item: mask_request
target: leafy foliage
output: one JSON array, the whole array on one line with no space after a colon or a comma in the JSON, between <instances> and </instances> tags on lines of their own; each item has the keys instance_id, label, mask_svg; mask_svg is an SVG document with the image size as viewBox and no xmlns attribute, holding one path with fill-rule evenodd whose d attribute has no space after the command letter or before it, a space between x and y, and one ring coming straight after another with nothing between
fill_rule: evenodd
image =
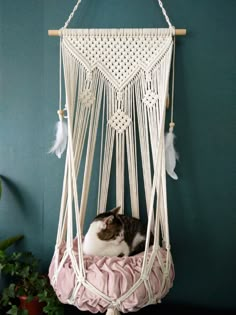
<instances>
[{"instance_id":1,"label":"leafy foliage","mask_svg":"<svg viewBox=\"0 0 236 315\"><path fill-rule=\"evenodd\" d=\"M47 314L52 315L59 315L63 314L63 306L59 301L50 283L48 276L39 273L39 261L29 252L15 252L11 254L8 254L4 251L0 251L0 273L9 275L12 280L8 287L3 290L0 300L0 311L2 306L6 312L6 314L15 315L28 315L28 311L20 309L18 297L21 296L27 296L27 302L32 301L36 297L38 297L39 301L45 304L43 311Z\"/></svg>"}]
</instances>

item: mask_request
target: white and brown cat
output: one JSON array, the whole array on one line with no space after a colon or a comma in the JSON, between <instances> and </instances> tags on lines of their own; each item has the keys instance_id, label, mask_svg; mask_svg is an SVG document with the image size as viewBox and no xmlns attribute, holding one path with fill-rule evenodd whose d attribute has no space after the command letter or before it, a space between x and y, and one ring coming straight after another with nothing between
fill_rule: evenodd
<instances>
[{"instance_id":1,"label":"white and brown cat","mask_svg":"<svg viewBox=\"0 0 236 315\"><path fill-rule=\"evenodd\" d=\"M90 225L89 229L85 236L83 244L83 250L84 254L88 255L105 256L117 256L121 257L134 255L144 251L145 247L146 236L147 226L138 219L124 215L118 214L120 207L118 207L106 212L102 213L96 216ZM154 244L153 243L153 236L151 233L150 240L150 245Z\"/></svg>"}]
</instances>

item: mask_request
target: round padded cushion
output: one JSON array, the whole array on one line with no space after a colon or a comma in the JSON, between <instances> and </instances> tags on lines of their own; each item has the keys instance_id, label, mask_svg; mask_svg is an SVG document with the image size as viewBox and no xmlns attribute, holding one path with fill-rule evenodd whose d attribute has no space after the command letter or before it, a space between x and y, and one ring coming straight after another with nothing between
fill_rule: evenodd
<instances>
[{"instance_id":1,"label":"round padded cushion","mask_svg":"<svg viewBox=\"0 0 236 315\"><path fill-rule=\"evenodd\" d=\"M88 256L84 255L84 263L86 274L86 283L89 283L112 300L116 301L130 289L140 277L143 259L143 252L137 255L128 257L110 257ZM59 271L57 281L53 285L55 291L60 301L65 304L70 303L74 304L79 309L85 311L89 311L93 313L101 312L105 312L107 308L111 306L109 302L90 290L86 285L79 285L70 257L67 257ZM166 295L173 284L174 274L174 268L172 260L169 276L165 277L162 271L157 257L156 257L151 271L149 277L149 282L152 293L152 300L149 301L148 291L144 282L141 283L135 291L124 300L119 303L117 307L122 313L136 311L149 303L155 303ZM54 274L55 260L55 255L50 265L49 274L51 280ZM160 247L159 253L164 263L166 258L166 251ZM61 246L59 261L60 263L65 252L65 246ZM71 299L72 291L75 295L73 301L68 301ZM149 251L148 257L150 257L152 250L152 246ZM78 255L74 252L76 257ZM77 286L77 293L75 290ZM147 285L149 283L145 281Z\"/></svg>"}]
</instances>

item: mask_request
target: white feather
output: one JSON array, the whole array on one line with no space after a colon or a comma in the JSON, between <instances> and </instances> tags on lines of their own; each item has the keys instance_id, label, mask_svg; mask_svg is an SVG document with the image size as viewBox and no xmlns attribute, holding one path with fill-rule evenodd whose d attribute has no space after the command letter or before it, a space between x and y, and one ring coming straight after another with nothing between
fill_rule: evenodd
<instances>
[{"instance_id":1,"label":"white feather","mask_svg":"<svg viewBox=\"0 0 236 315\"><path fill-rule=\"evenodd\" d=\"M172 130L170 130L165 136L165 154L166 170L167 174L171 177L176 180L178 179L178 177L174 170L176 166L176 160L178 159L178 155L174 147L174 142L175 136Z\"/></svg>"},{"instance_id":2,"label":"white feather","mask_svg":"<svg viewBox=\"0 0 236 315\"><path fill-rule=\"evenodd\" d=\"M67 144L68 133L67 128L67 124L65 121L61 120L59 120L56 124L56 137L52 146L50 150L49 149L49 153L55 153L59 159L61 157L66 148Z\"/></svg>"}]
</instances>

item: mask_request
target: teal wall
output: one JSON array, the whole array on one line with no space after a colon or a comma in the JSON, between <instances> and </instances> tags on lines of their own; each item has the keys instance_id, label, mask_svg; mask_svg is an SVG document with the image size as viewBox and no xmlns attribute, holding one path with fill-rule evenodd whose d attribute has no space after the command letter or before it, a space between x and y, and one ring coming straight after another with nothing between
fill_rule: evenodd
<instances>
[{"instance_id":1,"label":"teal wall","mask_svg":"<svg viewBox=\"0 0 236 315\"><path fill-rule=\"evenodd\" d=\"M174 286L164 302L181 303L218 308L227 308L236 309L235 269L236 253L236 207L235 202L236 184L235 147L236 125L236 57L235 26L236 0L163 0L170 17L176 27L188 28L188 37L177 38L176 61L175 118L177 139L176 144L180 157L177 169L179 181L168 180L170 230L173 256L175 262L176 276ZM59 160L47 153L53 137L58 101L58 52L59 38L48 38L47 29L60 28L77 0L36 0L12 1L0 0L0 173L3 177L3 196L0 202L0 239L18 233L25 233L25 239L20 247L32 251L42 259L44 266L48 266L54 248L62 181L64 159ZM88 27L164 27L165 23L155 0L84 0L78 13L71 26Z\"/></svg>"}]
</instances>

